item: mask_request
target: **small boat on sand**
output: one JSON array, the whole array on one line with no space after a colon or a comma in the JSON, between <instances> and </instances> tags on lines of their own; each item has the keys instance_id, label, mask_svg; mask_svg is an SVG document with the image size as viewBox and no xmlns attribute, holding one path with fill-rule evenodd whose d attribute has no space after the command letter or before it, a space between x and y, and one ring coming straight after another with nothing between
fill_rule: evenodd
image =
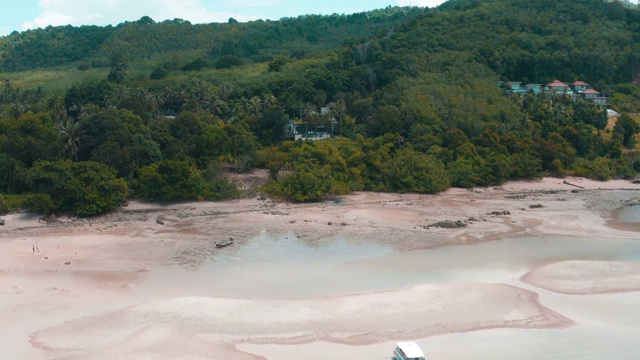
<instances>
[{"instance_id":1,"label":"small boat on sand","mask_svg":"<svg viewBox=\"0 0 640 360\"><path fill-rule=\"evenodd\" d=\"M414 342L398 342L396 348L393 352L392 360L425 360L425 356L419 346Z\"/></svg>"},{"instance_id":2,"label":"small boat on sand","mask_svg":"<svg viewBox=\"0 0 640 360\"><path fill-rule=\"evenodd\" d=\"M221 242L220 243L216 242L215 245L216 248L222 248L233 244L234 239L230 237L229 239Z\"/></svg>"}]
</instances>

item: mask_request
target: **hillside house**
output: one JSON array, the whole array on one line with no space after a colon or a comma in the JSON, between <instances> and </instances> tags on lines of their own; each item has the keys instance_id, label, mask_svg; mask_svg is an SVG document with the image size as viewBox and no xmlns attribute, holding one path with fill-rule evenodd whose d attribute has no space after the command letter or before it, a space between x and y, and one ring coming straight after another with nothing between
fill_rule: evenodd
<instances>
[{"instance_id":1,"label":"hillside house","mask_svg":"<svg viewBox=\"0 0 640 360\"><path fill-rule=\"evenodd\" d=\"M522 85L522 82L507 82L506 87L510 93L522 94L527 93L532 90L535 94L542 92L542 85L540 84L530 84Z\"/></svg>"},{"instance_id":2,"label":"hillside house","mask_svg":"<svg viewBox=\"0 0 640 360\"><path fill-rule=\"evenodd\" d=\"M500 82L499 87L503 89L509 94L525 94L530 92L537 94L544 92L558 94L565 94L573 97L574 100L580 98L590 100L598 105L607 106L607 98L601 95L601 93L594 89L587 83L583 81L575 81L570 84L568 84L557 79L543 86L540 84L527 84L523 85L522 82L517 82L513 81L507 82Z\"/></svg>"},{"instance_id":3,"label":"hillside house","mask_svg":"<svg viewBox=\"0 0 640 360\"><path fill-rule=\"evenodd\" d=\"M546 92L564 93L568 93L572 90L571 89L567 84L558 80L555 80L550 83L546 84L544 88Z\"/></svg>"},{"instance_id":4,"label":"hillside house","mask_svg":"<svg viewBox=\"0 0 640 360\"><path fill-rule=\"evenodd\" d=\"M573 91L577 93L580 93L588 89L590 85L582 81L576 81L572 83L571 82L570 86Z\"/></svg>"},{"instance_id":5,"label":"hillside house","mask_svg":"<svg viewBox=\"0 0 640 360\"><path fill-rule=\"evenodd\" d=\"M306 122L298 122L290 121L286 129L286 138L293 140L320 140L329 139L333 137L331 130L324 126L319 126Z\"/></svg>"}]
</instances>

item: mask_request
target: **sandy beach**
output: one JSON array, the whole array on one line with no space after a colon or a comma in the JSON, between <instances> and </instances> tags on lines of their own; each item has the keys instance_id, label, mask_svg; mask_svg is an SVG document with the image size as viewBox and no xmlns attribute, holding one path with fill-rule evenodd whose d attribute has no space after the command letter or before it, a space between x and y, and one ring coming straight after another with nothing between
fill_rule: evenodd
<instances>
[{"instance_id":1,"label":"sandy beach","mask_svg":"<svg viewBox=\"0 0 640 360\"><path fill-rule=\"evenodd\" d=\"M222 202L159 203L134 201L117 211L94 219L59 218L45 221L35 214L21 213L2 216L6 224L0 228L0 353L3 359L264 359L275 360L314 359L389 359L396 341L416 340L430 359L639 359L640 348L640 219L634 221L633 205L640 205L640 185L622 180L599 182L579 178L510 182L499 187L449 190L437 195L357 193L317 204L291 204L260 197ZM217 250L215 243L233 237L234 245Z\"/></svg>"}]
</instances>

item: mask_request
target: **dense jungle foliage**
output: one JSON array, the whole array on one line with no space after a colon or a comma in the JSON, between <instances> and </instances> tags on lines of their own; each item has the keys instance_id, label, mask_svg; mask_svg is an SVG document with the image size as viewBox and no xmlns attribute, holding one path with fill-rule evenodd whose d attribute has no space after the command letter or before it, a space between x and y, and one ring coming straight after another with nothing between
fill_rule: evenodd
<instances>
[{"instance_id":1,"label":"dense jungle foliage","mask_svg":"<svg viewBox=\"0 0 640 360\"><path fill-rule=\"evenodd\" d=\"M393 7L354 15L303 16L272 21L195 25L179 19L157 22L147 17L115 26L51 27L0 37L0 194L0 213L18 207L40 212L71 211L83 216L99 214L124 204L130 196L163 200L222 199L239 195L236 188L225 176L225 167L244 172L256 167L270 170L272 181L265 190L276 196L293 201L316 201L357 190L433 193L456 187L488 186L511 180L571 174L599 179L634 176L640 169L635 140L638 131L637 114L640 110L640 10L601 0L451 0L437 8ZM609 107L623 114L609 123L604 107L564 94L508 95L496 85L508 80L545 84L555 79L587 82L608 97ZM291 141L287 130L292 122L304 122L309 129L333 133L334 138L320 141Z\"/></svg>"}]
</instances>

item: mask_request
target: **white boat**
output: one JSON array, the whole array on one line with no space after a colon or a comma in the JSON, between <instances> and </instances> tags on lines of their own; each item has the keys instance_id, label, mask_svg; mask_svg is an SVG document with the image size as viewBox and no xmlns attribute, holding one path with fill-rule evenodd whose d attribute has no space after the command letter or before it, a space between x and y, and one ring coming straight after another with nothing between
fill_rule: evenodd
<instances>
[{"instance_id":1,"label":"white boat","mask_svg":"<svg viewBox=\"0 0 640 360\"><path fill-rule=\"evenodd\" d=\"M420 347L414 342L398 342L396 349L392 352L394 353L393 360L425 360L424 354Z\"/></svg>"}]
</instances>

